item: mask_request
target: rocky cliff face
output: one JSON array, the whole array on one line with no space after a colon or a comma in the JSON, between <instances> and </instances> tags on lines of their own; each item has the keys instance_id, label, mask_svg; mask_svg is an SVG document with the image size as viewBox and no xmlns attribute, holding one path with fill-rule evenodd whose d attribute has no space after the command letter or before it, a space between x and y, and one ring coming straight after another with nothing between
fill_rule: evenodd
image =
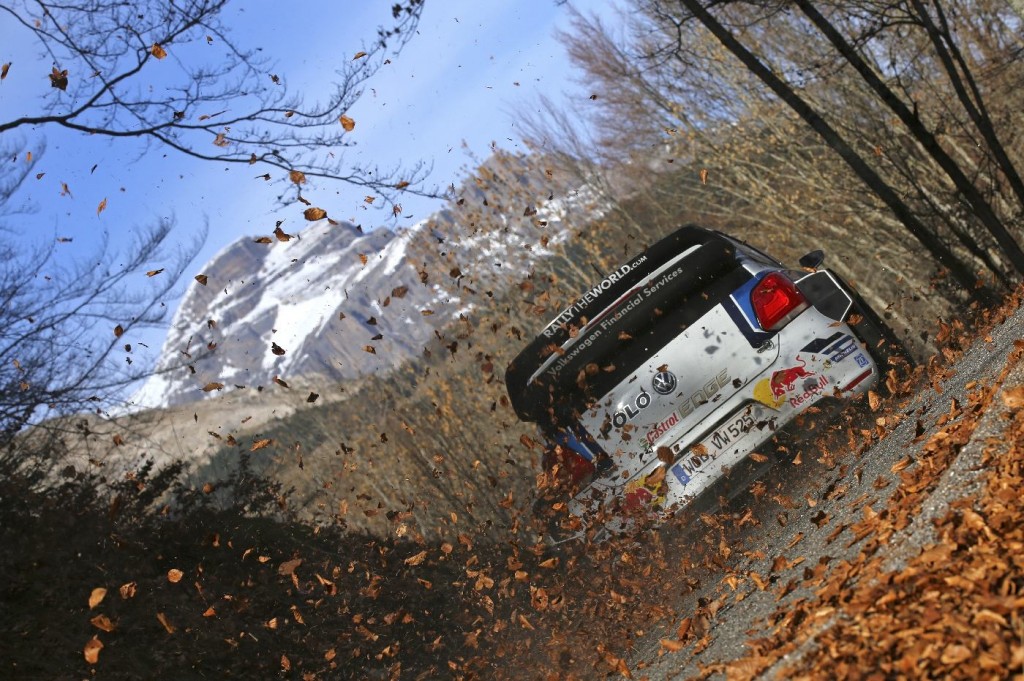
<instances>
[{"instance_id":1,"label":"rocky cliff face","mask_svg":"<svg viewBox=\"0 0 1024 681\"><path fill-rule=\"evenodd\" d=\"M205 266L206 284L192 283L174 317L156 372L132 400L137 407L152 408L178 405L236 389L269 386L275 381L314 377L334 381L388 371L414 355L455 320L470 313L480 295L495 296L528 275L538 258L545 258L568 236L569 215L579 203L589 205L582 211L593 217L590 198L572 191L562 198L551 198L511 215L492 215L488 229L459 212L468 200L462 199L427 220L403 230L378 229L367 234L347 223L315 222L286 241L244 238L227 247Z\"/></svg>"},{"instance_id":2,"label":"rocky cliff face","mask_svg":"<svg viewBox=\"0 0 1024 681\"><path fill-rule=\"evenodd\" d=\"M382 228L365 235L349 224L331 224L323 219L287 240L261 244L248 237L227 247L204 267L207 284L192 283L174 317L157 372L134 399L142 407L161 407L188 402L220 390L210 384L223 384L223 390L268 385L275 379L314 375L342 379L387 370L422 349L438 323L448 321L454 312L451 294L439 284L424 285L409 255L410 245L427 236L424 223L399 233Z\"/></svg>"}]
</instances>

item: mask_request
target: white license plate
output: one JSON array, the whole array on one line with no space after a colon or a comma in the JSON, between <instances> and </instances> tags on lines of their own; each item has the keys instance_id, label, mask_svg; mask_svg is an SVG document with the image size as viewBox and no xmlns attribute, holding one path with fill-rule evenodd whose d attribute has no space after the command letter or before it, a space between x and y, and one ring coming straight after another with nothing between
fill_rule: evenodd
<instances>
[{"instance_id":1,"label":"white license plate","mask_svg":"<svg viewBox=\"0 0 1024 681\"><path fill-rule=\"evenodd\" d=\"M722 451L740 439L755 427L756 419L752 409L741 414L732 417L704 440L705 447L713 451Z\"/></svg>"},{"instance_id":2,"label":"white license plate","mask_svg":"<svg viewBox=\"0 0 1024 681\"><path fill-rule=\"evenodd\" d=\"M738 446L751 432L761 428L771 428L769 410L758 405L750 405L749 407L735 414L702 440L698 445L690 446L685 454L672 466L671 471L681 484L685 485L710 462Z\"/></svg>"}]
</instances>

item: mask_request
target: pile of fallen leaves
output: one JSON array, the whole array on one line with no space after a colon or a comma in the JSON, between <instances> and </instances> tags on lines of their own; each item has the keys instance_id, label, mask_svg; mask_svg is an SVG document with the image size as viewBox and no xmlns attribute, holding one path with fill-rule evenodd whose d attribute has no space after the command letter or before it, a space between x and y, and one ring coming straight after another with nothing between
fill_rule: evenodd
<instances>
[{"instance_id":1,"label":"pile of fallen leaves","mask_svg":"<svg viewBox=\"0 0 1024 681\"><path fill-rule=\"evenodd\" d=\"M863 565L857 586L843 594L838 576L820 590L821 601L808 614L809 621L833 616L826 608L841 606L843 615L821 633L813 653L782 673L789 678L818 676L818 671L827 667L834 678L890 677L895 676L974 679L1003 678L1024 666L1024 527L1024 502L1020 494L1024 477L1024 387L1017 387L1003 394L1003 407L1009 420L1003 439L989 444L984 456L986 488L978 498L965 498L955 502L936 528L938 540L926 548L902 570L872 575L880 559L876 558ZM940 440L932 451L945 449Z\"/></svg>"},{"instance_id":2,"label":"pile of fallen leaves","mask_svg":"<svg viewBox=\"0 0 1024 681\"><path fill-rule=\"evenodd\" d=\"M939 430L924 443L916 459L905 458L892 467L901 482L886 506L878 511L865 501L859 523L835 527L828 540L835 541L847 528L860 551L856 558L808 567L803 577L813 596L782 604L769 620L767 634L748 642L749 654L733 662L703 666L703 677L724 673L731 679L754 678L766 673L784 678L815 679L824 675L837 679L932 678L1004 678L1024 667L1024 560L1020 556L1024 541L1024 502L1020 494L1024 473L1024 386L1005 390L999 405L993 388L974 388L965 407L952 401L949 412L938 419ZM907 528L958 453L970 439L983 412L1003 408L1007 422L1005 436L989 443L984 456L984 491L976 497L961 498L935 525L936 542L926 546L901 569L892 569L885 549L896 533ZM997 385L1020 359L1024 343L1019 342Z\"/></svg>"}]
</instances>

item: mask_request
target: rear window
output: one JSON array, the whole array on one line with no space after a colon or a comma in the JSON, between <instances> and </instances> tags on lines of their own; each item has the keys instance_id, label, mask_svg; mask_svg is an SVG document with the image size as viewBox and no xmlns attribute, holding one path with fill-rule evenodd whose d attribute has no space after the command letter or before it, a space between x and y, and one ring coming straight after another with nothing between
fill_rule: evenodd
<instances>
[{"instance_id":1,"label":"rear window","mask_svg":"<svg viewBox=\"0 0 1024 681\"><path fill-rule=\"evenodd\" d=\"M750 273L737 261L735 245L719 235L704 231L704 243L688 246L682 258L678 249L667 257L663 253L655 259L661 263L603 308L591 319L581 319L582 326L574 340L562 349L550 342L541 352L542 360L525 387L517 411L545 425L565 425L591 406L616 385L627 378L672 340L750 278ZM660 242L647 251L651 254L665 242Z\"/></svg>"}]
</instances>

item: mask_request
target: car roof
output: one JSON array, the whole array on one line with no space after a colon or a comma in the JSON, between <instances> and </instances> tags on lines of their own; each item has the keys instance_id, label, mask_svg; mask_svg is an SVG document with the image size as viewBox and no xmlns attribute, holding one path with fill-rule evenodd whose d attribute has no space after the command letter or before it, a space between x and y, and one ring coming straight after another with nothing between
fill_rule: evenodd
<instances>
[{"instance_id":1,"label":"car roof","mask_svg":"<svg viewBox=\"0 0 1024 681\"><path fill-rule=\"evenodd\" d=\"M573 338L574 334L589 321L599 318L602 313L643 282L656 270L687 252L703 247L694 280L706 275L705 267L714 269L722 265L735 266L737 249L742 247L736 241L719 232L694 225L686 225L652 245L615 269L599 282L590 288L557 315L511 362L506 372L506 384L512 405L521 420L546 422L545 412L554 399L551 391L559 387L537 379L536 374L547 361Z\"/></svg>"}]
</instances>

